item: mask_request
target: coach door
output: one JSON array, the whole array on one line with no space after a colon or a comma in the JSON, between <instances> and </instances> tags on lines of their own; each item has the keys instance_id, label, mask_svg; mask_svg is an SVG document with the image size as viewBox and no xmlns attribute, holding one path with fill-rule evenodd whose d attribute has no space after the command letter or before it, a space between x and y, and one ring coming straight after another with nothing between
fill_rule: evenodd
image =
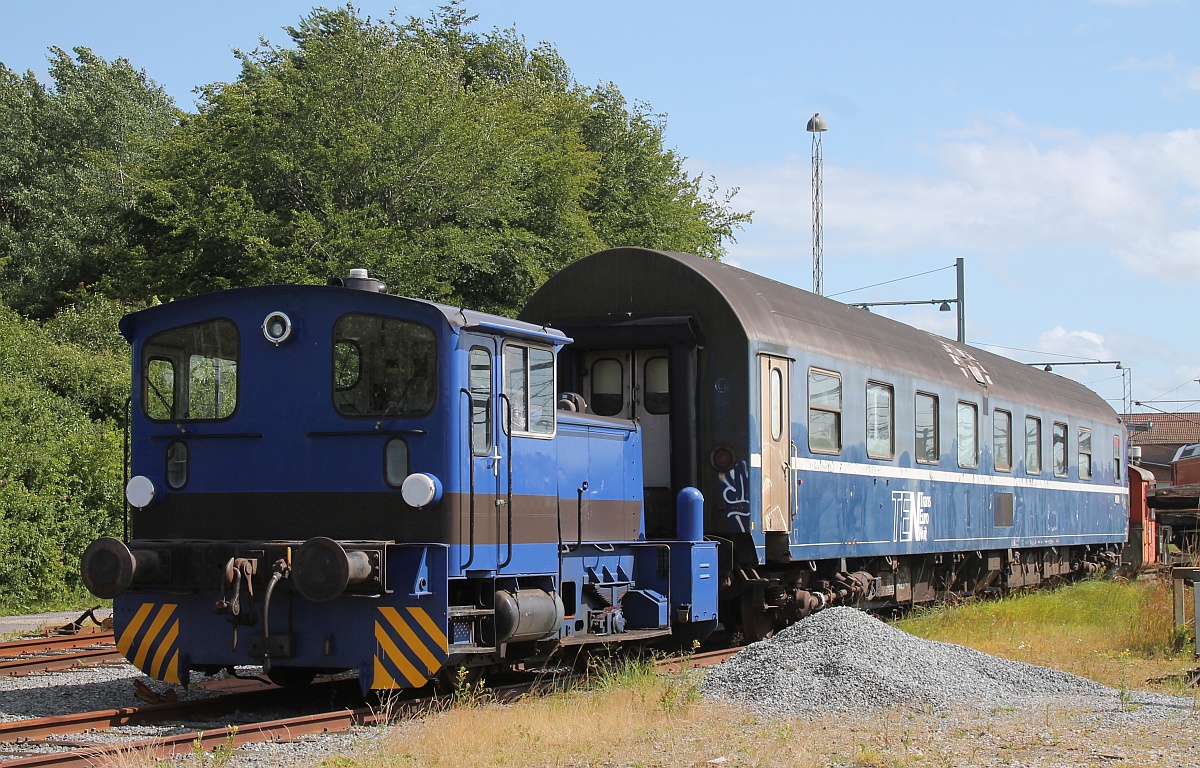
<instances>
[{"instance_id":1,"label":"coach door","mask_svg":"<svg viewBox=\"0 0 1200 768\"><path fill-rule=\"evenodd\" d=\"M790 363L787 359L765 355L760 355L760 401L759 415L761 442L761 491L763 531L790 533L792 514L790 472L790 457L791 453L789 400L790 384Z\"/></svg>"},{"instance_id":2,"label":"coach door","mask_svg":"<svg viewBox=\"0 0 1200 768\"><path fill-rule=\"evenodd\" d=\"M647 488L671 489L670 450L670 403L668 355L666 349L590 352L584 357L587 373L584 397L594 414L637 420L641 429L643 460L643 485Z\"/></svg>"}]
</instances>

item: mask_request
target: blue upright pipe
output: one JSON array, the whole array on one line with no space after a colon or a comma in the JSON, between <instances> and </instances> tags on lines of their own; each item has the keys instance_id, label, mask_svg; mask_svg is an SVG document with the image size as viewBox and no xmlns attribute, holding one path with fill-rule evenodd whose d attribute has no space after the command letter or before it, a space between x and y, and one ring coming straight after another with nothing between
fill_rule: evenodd
<instances>
[{"instance_id":1,"label":"blue upright pipe","mask_svg":"<svg viewBox=\"0 0 1200 768\"><path fill-rule=\"evenodd\" d=\"M680 491L677 497L677 536L680 541L693 542L704 542L704 501L702 493L694 487L686 487Z\"/></svg>"}]
</instances>

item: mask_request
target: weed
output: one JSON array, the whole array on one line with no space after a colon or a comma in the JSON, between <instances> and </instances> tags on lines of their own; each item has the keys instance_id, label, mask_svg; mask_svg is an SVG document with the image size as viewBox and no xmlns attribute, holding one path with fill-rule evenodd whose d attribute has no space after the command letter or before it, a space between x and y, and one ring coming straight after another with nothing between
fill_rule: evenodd
<instances>
[{"instance_id":1,"label":"weed","mask_svg":"<svg viewBox=\"0 0 1200 768\"><path fill-rule=\"evenodd\" d=\"M475 707L480 706L490 700L490 696L486 693L483 679L466 667L458 667L455 671L455 675L453 683L453 699L455 706L464 707Z\"/></svg>"},{"instance_id":2,"label":"weed","mask_svg":"<svg viewBox=\"0 0 1200 768\"><path fill-rule=\"evenodd\" d=\"M1120 674L1118 691L1121 711L1133 711L1139 707L1132 702L1132 693L1129 686L1128 674L1129 662L1131 655L1128 650L1123 650L1118 657L1120 665Z\"/></svg>"},{"instance_id":3,"label":"weed","mask_svg":"<svg viewBox=\"0 0 1200 768\"><path fill-rule=\"evenodd\" d=\"M191 743L191 764L197 768L225 768L233 758L236 747L236 738L239 728L235 725L230 725L225 740L210 752L206 750L203 740L204 732L200 732L197 738Z\"/></svg>"}]
</instances>

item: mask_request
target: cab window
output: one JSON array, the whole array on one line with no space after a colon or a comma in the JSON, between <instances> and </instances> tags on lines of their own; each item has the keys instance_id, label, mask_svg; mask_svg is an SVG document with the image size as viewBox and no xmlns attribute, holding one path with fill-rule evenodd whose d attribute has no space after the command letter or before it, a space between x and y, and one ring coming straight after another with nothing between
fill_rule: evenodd
<instances>
[{"instance_id":1,"label":"cab window","mask_svg":"<svg viewBox=\"0 0 1200 768\"><path fill-rule=\"evenodd\" d=\"M491 356L488 350L480 347L472 347L469 353L469 389L471 401L471 442L473 453L480 456L487 456L492 450L492 367Z\"/></svg>"},{"instance_id":2,"label":"cab window","mask_svg":"<svg viewBox=\"0 0 1200 768\"><path fill-rule=\"evenodd\" d=\"M347 314L335 322L333 357L333 402L338 413L347 417L382 418L402 418L424 416L432 410L436 400L437 364L437 349L435 333L428 326L408 320L361 314Z\"/></svg>"},{"instance_id":3,"label":"cab window","mask_svg":"<svg viewBox=\"0 0 1200 768\"><path fill-rule=\"evenodd\" d=\"M239 339L235 324L229 320L219 319L162 332L149 338L142 348L142 407L146 416L155 421L214 421L228 419L237 408Z\"/></svg>"},{"instance_id":4,"label":"cab window","mask_svg":"<svg viewBox=\"0 0 1200 768\"><path fill-rule=\"evenodd\" d=\"M555 372L553 351L548 348L518 343L509 343L504 345L503 358L504 384L503 389L512 418L505 422L511 434L525 434L537 436L552 436L555 431Z\"/></svg>"}]
</instances>

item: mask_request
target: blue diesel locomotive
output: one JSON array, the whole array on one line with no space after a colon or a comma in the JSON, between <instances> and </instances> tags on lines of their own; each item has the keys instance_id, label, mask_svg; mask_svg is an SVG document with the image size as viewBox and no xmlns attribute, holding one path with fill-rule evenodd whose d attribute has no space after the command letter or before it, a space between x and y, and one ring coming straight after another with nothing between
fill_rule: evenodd
<instances>
[{"instance_id":1,"label":"blue diesel locomotive","mask_svg":"<svg viewBox=\"0 0 1200 768\"><path fill-rule=\"evenodd\" d=\"M625 247L584 257L555 275L530 299L518 321L394 296L360 270L331 287L278 286L217 292L130 314L121 325L134 359L128 530L124 540L101 538L83 556L84 581L97 596L113 597L119 647L140 668L158 679L184 682L190 672L262 664L279 683L304 683L320 670L357 670L364 689L419 687L463 669L478 670L596 643L700 640L718 628L752 641L825 606L842 603L877 609L1024 586L1114 565L1128 527L1124 426L1105 401L1077 383L707 259Z\"/></svg>"},{"instance_id":2,"label":"blue diesel locomotive","mask_svg":"<svg viewBox=\"0 0 1200 768\"><path fill-rule=\"evenodd\" d=\"M95 595L113 598L118 647L135 665L156 679L186 684L190 672L262 664L277 683L302 685L318 671L357 670L364 689L415 688L458 667L476 668L537 655L540 647L662 638L675 627L702 638L717 626L717 551L702 533L702 501L694 489L680 495L681 541L649 538L643 525L640 435L632 422L557 408L555 355L569 339L555 331L514 320L388 295L382 284L357 270L335 287L271 286L206 294L133 313L119 327L134 349L128 536L96 540L82 556L82 576Z\"/></svg>"}]
</instances>

